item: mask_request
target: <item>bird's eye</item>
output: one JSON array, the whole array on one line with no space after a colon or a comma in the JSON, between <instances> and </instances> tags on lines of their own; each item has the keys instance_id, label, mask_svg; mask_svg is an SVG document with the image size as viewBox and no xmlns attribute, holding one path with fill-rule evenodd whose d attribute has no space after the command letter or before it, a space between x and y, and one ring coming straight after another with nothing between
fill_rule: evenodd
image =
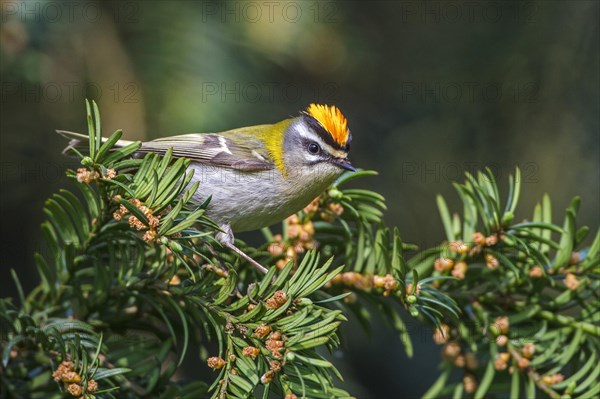
<instances>
[{"instance_id":1,"label":"bird's eye","mask_svg":"<svg viewBox=\"0 0 600 399\"><path fill-rule=\"evenodd\" d=\"M318 154L321 150L320 146L316 143L314 142L310 142L307 147L307 148L310 153L315 155Z\"/></svg>"}]
</instances>

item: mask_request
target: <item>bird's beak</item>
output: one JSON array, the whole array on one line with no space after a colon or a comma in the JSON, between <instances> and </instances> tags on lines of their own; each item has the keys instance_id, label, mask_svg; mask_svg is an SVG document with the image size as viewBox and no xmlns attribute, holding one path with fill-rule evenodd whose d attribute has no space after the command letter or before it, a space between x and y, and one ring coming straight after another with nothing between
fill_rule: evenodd
<instances>
[{"instance_id":1,"label":"bird's beak","mask_svg":"<svg viewBox=\"0 0 600 399\"><path fill-rule=\"evenodd\" d=\"M352 172L356 171L356 168L351 165L350 161L346 158L333 158L332 163L346 170L352 171Z\"/></svg>"}]
</instances>

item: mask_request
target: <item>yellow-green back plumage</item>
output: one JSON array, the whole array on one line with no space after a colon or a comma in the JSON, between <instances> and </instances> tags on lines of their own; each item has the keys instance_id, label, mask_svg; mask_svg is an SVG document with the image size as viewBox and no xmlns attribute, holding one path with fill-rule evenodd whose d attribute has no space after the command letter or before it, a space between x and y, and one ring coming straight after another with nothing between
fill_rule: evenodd
<instances>
[{"instance_id":1,"label":"yellow-green back plumage","mask_svg":"<svg viewBox=\"0 0 600 399\"><path fill-rule=\"evenodd\" d=\"M185 157L202 164L233 168L243 171L251 171L266 170L276 168L283 175L287 174L284 162L283 145L285 131L293 119L288 119L271 125L259 125L239 128L217 133L195 133L166 137L143 143L140 152L154 152L160 154L166 152L169 148L173 148L173 155L179 157Z\"/></svg>"}]
</instances>

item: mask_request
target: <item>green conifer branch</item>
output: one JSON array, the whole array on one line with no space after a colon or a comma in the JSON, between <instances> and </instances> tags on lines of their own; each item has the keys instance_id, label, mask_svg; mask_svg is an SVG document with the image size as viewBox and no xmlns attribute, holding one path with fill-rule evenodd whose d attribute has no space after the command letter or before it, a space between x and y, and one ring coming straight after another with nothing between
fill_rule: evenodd
<instances>
[{"instance_id":1,"label":"green conifer branch","mask_svg":"<svg viewBox=\"0 0 600 399\"><path fill-rule=\"evenodd\" d=\"M441 376L424 396L482 397L509 392L514 396L542 394L552 397L591 397L598 393L599 319L594 302L598 300L600 233L586 245L587 228L576 228L577 198L570 204L562 225L553 224L550 197L543 196L530 221L514 222L521 188L519 170L509 180L509 195L504 205L491 171L467 176L464 184L454 184L463 203L463 218L450 212L443 197L437 199L447 241L408 258L405 251L418 249L403 242L397 229L388 229L381 220L386 207L384 197L371 191L346 187L351 180L376 174L370 170L344 174L330 189L299 213L283 221L281 236L263 228L266 243L254 249L239 241L237 246L270 268L264 277L213 240L217 225L204 215L208 204L192 204L191 195L201 187L190 185L189 160L148 154L142 159L130 158L141 143L114 149L123 132L117 131L103 140L98 107L87 103L89 141L86 150L72 149L82 162L78 170L68 172L79 192L62 190L47 201L42 229L49 252L35 257L41 284L29 293L22 292L19 307L10 299L0 299L2 351L0 396L41 398L56 397L145 397L174 398L268 396L270 392L282 397L349 397L349 393L336 387L342 376L322 352L339 346L338 328L350 312L368 327L367 303L372 303L399 336L410 356L413 348L404 320L409 314L437 327L433 340L444 345ZM201 349L201 359L215 371L215 381L175 382L172 377L193 346ZM209 342L218 342L218 353L208 353L204 347ZM463 374L462 382L450 378L456 368Z\"/></svg>"}]
</instances>

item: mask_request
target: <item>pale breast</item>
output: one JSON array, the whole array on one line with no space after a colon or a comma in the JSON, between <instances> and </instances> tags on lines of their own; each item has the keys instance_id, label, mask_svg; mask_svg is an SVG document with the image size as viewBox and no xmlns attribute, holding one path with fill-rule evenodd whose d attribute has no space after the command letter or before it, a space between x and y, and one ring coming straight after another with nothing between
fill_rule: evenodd
<instances>
[{"instance_id":1,"label":"pale breast","mask_svg":"<svg viewBox=\"0 0 600 399\"><path fill-rule=\"evenodd\" d=\"M275 169L266 171L250 172L245 172L237 170L200 164L192 164L191 168L195 169L194 180L200 182L199 188L193 198L196 202L201 203L211 196L211 201L206 214L218 223L230 223L231 227L234 232L255 230L278 222L301 209L327 188L335 179L336 175L306 178L306 176L299 176L301 172L293 173L286 179Z\"/></svg>"}]
</instances>

